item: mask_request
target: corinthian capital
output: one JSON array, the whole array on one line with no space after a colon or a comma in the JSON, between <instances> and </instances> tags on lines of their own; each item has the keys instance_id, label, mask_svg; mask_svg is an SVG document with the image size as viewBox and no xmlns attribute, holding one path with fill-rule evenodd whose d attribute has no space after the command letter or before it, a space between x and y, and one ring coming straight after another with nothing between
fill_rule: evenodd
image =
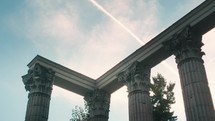
<instances>
[{"instance_id":1,"label":"corinthian capital","mask_svg":"<svg viewBox=\"0 0 215 121\"><path fill-rule=\"evenodd\" d=\"M128 92L131 92L137 90L141 90L147 92L149 91L150 77L150 68L148 66L141 64L143 63L138 62L134 62L127 70L122 72L118 74L118 79L119 81L123 81L127 86L128 90Z\"/></svg>"},{"instance_id":2,"label":"corinthian capital","mask_svg":"<svg viewBox=\"0 0 215 121\"><path fill-rule=\"evenodd\" d=\"M99 116L97 115L102 115L108 118L109 111L110 99L110 94L102 90L97 89L92 92L87 93L84 99L86 100L88 108L89 108L89 111L90 117Z\"/></svg>"},{"instance_id":3,"label":"corinthian capital","mask_svg":"<svg viewBox=\"0 0 215 121\"><path fill-rule=\"evenodd\" d=\"M31 95L31 93L33 93L38 92L50 95L52 90L53 83L54 77L54 71L52 69L48 69L44 67L37 63L36 63L33 69L29 69L27 74L23 76L22 76L26 91L29 91Z\"/></svg>"},{"instance_id":4,"label":"corinthian capital","mask_svg":"<svg viewBox=\"0 0 215 121\"><path fill-rule=\"evenodd\" d=\"M201 58L204 54L201 50L202 45L203 47L202 39L202 35L201 35L196 32L194 32L190 26L188 26L183 29L183 30L178 33L174 34L171 39L163 43L166 49L172 53L176 56L176 62L179 62L184 59L191 57L196 57Z\"/></svg>"}]
</instances>

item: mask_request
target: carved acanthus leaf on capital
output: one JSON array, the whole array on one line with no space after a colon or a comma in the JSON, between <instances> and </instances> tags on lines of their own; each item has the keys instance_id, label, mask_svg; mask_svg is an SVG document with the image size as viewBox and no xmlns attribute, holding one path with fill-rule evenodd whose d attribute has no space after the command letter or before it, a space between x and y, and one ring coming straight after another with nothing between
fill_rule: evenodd
<instances>
[{"instance_id":1,"label":"carved acanthus leaf on capital","mask_svg":"<svg viewBox=\"0 0 215 121\"><path fill-rule=\"evenodd\" d=\"M31 93L29 94L33 93L38 92L50 95L51 94L54 78L54 71L52 69L48 69L44 67L37 63L36 63L33 69L29 69L27 74L23 76L22 75L23 81L23 82L25 85L25 89Z\"/></svg>"},{"instance_id":2,"label":"carved acanthus leaf on capital","mask_svg":"<svg viewBox=\"0 0 215 121\"><path fill-rule=\"evenodd\" d=\"M92 117L96 115L102 115L108 117L110 104L110 94L105 91L97 89L92 92L87 93L85 97L84 98L87 103L87 105L89 109L90 118L91 117Z\"/></svg>"},{"instance_id":3,"label":"carved acanthus leaf on capital","mask_svg":"<svg viewBox=\"0 0 215 121\"><path fill-rule=\"evenodd\" d=\"M201 35L197 33L192 30L191 26L186 26L182 31L173 35L172 38L165 42L163 44L165 48L176 56L177 62L182 60L188 57L199 57L201 58L203 54L205 53L201 51L201 47L203 46L202 39L202 35Z\"/></svg>"},{"instance_id":4,"label":"carved acanthus leaf on capital","mask_svg":"<svg viewBox=\"0 0 215 121\"><path fill-rule=\"evenodd\" d=\"M118 74L118 77L117 75L119 81L123 81L127 86L129 92L131 92L137 90L141 90L147 92L149 91L150 79L150 68L148 66L144 65L140 62L136 62L138 61L135 62L130 66L129 67L127 70L122 72Z\"/></svg>"}]
</instances>

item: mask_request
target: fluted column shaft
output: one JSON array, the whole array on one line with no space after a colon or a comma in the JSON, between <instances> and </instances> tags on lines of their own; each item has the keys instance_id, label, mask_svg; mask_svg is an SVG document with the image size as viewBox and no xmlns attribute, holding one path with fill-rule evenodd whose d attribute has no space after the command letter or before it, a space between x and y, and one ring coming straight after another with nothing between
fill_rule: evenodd
<instances>
[{"instance_id":1,"label":"fluted column shaft","mask_svg":"<svg viewBox=\"0 0 215 121\"><path fill-rule=\"evenodd\" d=\"M204 54L201 50L201 46L203 45L201 41L201 35L198 34L193 32L189 26L186 28L180 33L174 36L174 40L171 41L173 42L168 42L170 48L176 57L176 61L178 65L178 68L180 76L182 90L184 102L187 121L215 121L215 117L214 108L210 91L206 74L205 68L203 63L202 56Z\"/></svg>"},{"instance_id":2,"label":"fluted column shaft","mask_svg":"<svg viewBox=\"0 0 215 121\"><path fill-rule=\"evenodd\" d=\"M89 114L89 121L108 121L109 117L110 94L102 90L98 90L98 89L92 92L87 93L85 97L84 98L87 103Z\"/></svg>"},{"instance_id":3,"label":"fluted column shaft","mask_svg":"<svg viewBox=\"0 0 215 121\"><path fill-rule=\"evenodd\" d=\"M45 95L41 93L36 93L29 95L29 98L27 106L25 121L46 121L48 120L49 106L50 100L50 96Z\"/></svg>"},{"instance_id":4,"label":"fluted column shaft","mask_svg":"<svg viewBox=\"0 0 215 121\"><path fill-rule=\"evenodd\" d=\"M28 74L27 74L22 77L24 82L26 91L29 91L27 108L26 112L25 121L47 121L48 119L49 109L51 93L52 92L53 80L54 72L50 69L48 69L38 64L37 63L33 69L28 71Z\"/></svg>"},{"instance_id":5,"label":"fluted column shaft","mask_svg":"<svg viewBox=\"0 0 215 121\"><path fill-rule=\"evenodd\" d=\"M136 62L132 64L126 71L119 74L119 79L120 81L124 81L127 87L128 91L129 114L129 121L153 121L152 106L149 94L150 75L150 68L146 67L148 66L143 66L140 62Z\"/></svg>"}]
</instances>

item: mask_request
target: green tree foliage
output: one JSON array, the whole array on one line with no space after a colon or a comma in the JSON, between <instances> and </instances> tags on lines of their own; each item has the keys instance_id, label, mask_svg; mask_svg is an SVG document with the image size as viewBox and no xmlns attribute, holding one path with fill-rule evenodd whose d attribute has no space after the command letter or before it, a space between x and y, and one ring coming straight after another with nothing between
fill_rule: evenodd
<instances>
[{"instance_id":1,"label":"green tree foliage","mask_svg":"<svg viewBox=\"0 0 215 121\"><path fill-rule=\"evenodd\" d=\"M72 119L71 117L70 121L88 121L89 114L88 109L88 107L85 101L85 108L79 107L80 106L75 106L74 110L73 108L72 111Z\"/></svg>"},{"instance_id":2,"label":"green tree foliage","mask_svg":"<svg viewBox=\"0 0 215 121\"><path fill-rule=\"evenodd\" d=\"M150 87L151 95L151 100L153 107L153 120L156 121L175 121L177 120L177 116L173 116L173 110L172 112L170 111L171 107L171 105L175 103L175 99L173 90L175 86L175 83L169 83L167 86L167 83L163 76L161 74L157 74L157 76L152 78L154 80L152 80L153 82Z\"/></svg>"}]
</instances>

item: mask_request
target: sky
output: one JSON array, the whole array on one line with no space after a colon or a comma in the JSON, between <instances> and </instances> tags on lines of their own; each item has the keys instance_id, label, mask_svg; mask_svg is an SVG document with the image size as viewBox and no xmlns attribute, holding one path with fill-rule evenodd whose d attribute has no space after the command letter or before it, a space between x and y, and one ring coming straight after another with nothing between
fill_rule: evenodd
<instances>
[{"instance_id":1,"label":"sky","mask_svg":"<svg viewBox=\"0 0 215 121\"><path fill-rule=\"evenodd\" d=\"M2 121L22 121L24 120L27 103L27 98L28 92L25 91L21 76L25 75L28 70L27 64L37 55L40 55L71 69L95 79L97 78L121 61L151 39L157 35L205 0L149 0L95 0L26 0L15 0L11 1L5 0L0 0L0 53L1 57L0 62L0 85L1 89L0 94L0 112ZM71 112L76 105L83 106L83 97L58 87L54 86L50 106L49 121L68 121L71 117ZM157 73L161 73L167 81L177 83L174 90L176 98L176 102L172 107L172 109L178 117L178 121L186 121L183 105L183 102L178 72L175 61L174 56L171 56L160 64L152 68L151 77L156 76ZM203 36L203 43L205 44L201 49L207 54L203 57L213 100L215 104L215 78L213 74L215 71L215 56L214 49L215 29L213 29ZM109 121L128 121L128 100L125 86L120 89L111 95L111 99Z\"/></svg>"}]
</instances>

